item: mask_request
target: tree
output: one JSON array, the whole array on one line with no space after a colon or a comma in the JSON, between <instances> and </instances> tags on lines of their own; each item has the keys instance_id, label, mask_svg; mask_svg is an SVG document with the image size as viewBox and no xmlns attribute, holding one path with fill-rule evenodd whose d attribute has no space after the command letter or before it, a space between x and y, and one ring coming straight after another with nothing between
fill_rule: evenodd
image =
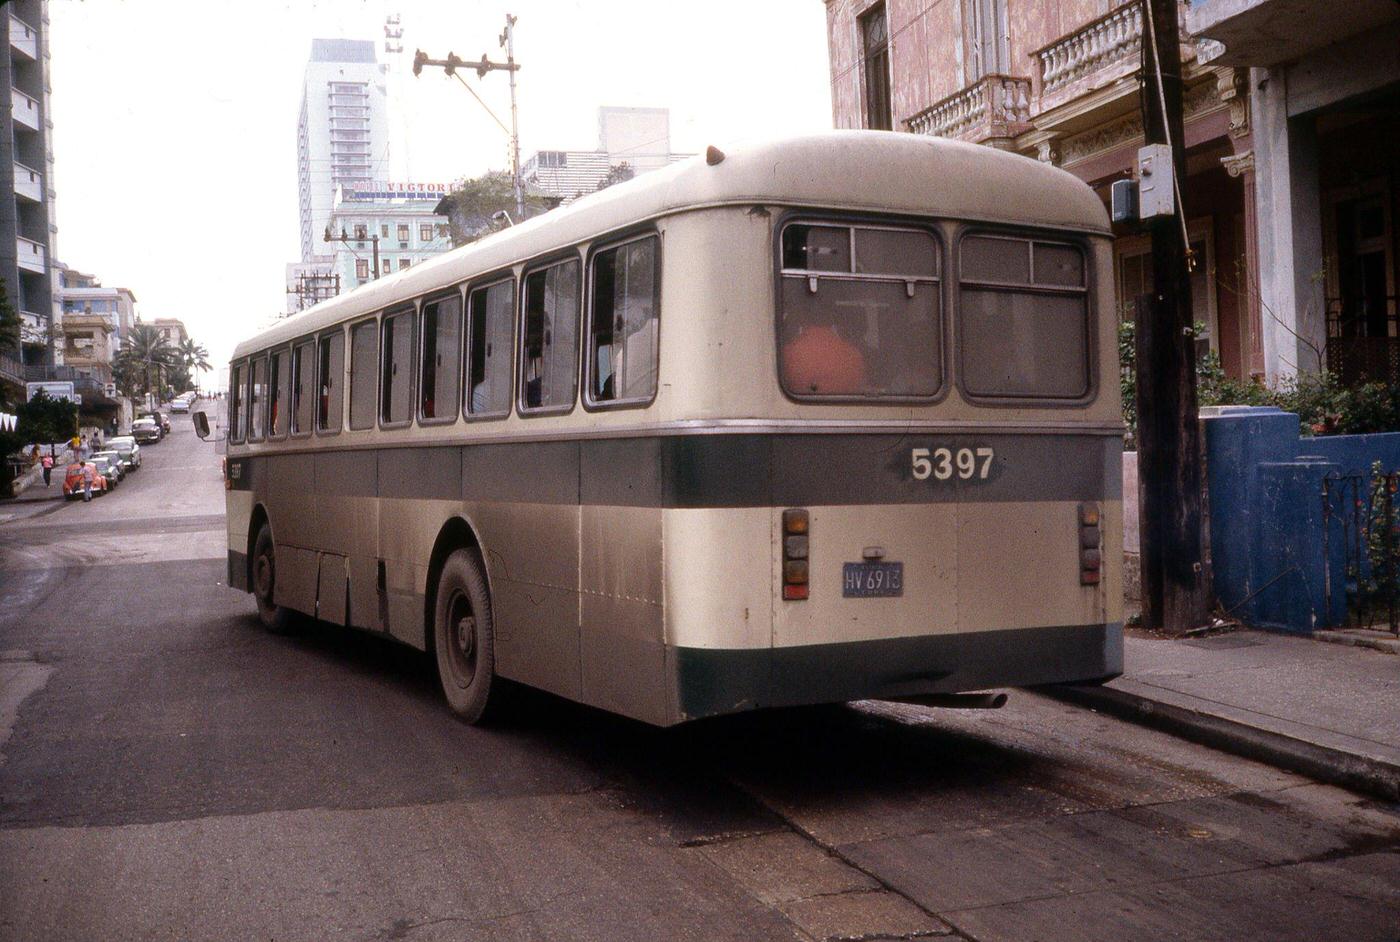
<instances>
[{"instance_id":1,"label":"tree","mask_svg":"<svg viewBox=\"0 0 1400 942\"><path fill-rule=\"evenodd\" d=\"M208 360L208 350L189 337L178 344L178 353L187 372L192 370L198 379L198 374L212 369L212 365ZM177 387L182 383L175 383ZM188 382L182 385L189 386Z\"/></svg>"},{"instance_id":2,"label":"tree","mask_svg":"<svg viewBox=\"0 0 1400 942\"><path fill-rule=\"evenodd\" d=\"M628 162L624 161L618 164L611 166L606 176L594 187L593 192L599 192L618 183L625 182L634 178L636 174L635 170ZM579 196L584 195L580 190Z\"/></svg>"},{"instance_id":3,"label":"tree","mask_svg":"<svg viewBox=\"0 0 1400 942\"><path fill-rule=\"evenodd\" d=\"M441 200L434 211L440 215L448 215L452 244L456 246L469 244L509 224L494 218L497 213L504 211L515 217L515 203L513 181L510 173L505 171L490 171L480 177L464 180L454 185L454 190ZM524 196L525 218L533 217L556 207L560 201L539 193L527 191ZM524 220L514 219L517 223Z\"/></svg>"},{"instance_id":4,"label":"tree","mask_svg":"<svg viewBox=\"0 0 1400 942\"><path fill-rule=\"evenodd\" d=\"M114 360L114 372L118 378L119 387L125 381L124 391L129 395L163 391L170 369L181 362L178 350L171 346L157 329L149 325L138 324L133 327Z\"/></svg>"}]
</instances>

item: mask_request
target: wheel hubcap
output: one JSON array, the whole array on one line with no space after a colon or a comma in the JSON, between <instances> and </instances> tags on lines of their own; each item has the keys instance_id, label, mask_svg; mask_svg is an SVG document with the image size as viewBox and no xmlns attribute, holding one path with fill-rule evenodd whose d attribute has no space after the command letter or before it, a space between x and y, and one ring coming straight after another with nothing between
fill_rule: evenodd
<instances>
[{"instance_id":1,"label":"wheel hubcap","mask_svg":"<svg viewBox=\"0 0 1400 942\"><path fill-rule=\"evenodd\" d=\"M456 591L449 602L447 623L450 631L448 654L453 674L460 686L469 686L474 678L476 668L477 636L476 621L469 601L463 593Z\"/></svg>"}]
</instances>

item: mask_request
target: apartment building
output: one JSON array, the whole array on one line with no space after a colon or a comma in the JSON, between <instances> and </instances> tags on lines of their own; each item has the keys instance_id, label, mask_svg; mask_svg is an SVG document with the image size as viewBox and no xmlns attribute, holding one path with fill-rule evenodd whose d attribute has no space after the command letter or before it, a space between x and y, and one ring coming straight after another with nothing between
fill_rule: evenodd
<instances>
[{"instance_id":1,"label":"apartment building","mask_svg":"<svg viewBox=\"0 0 1400 942\"><path fill-rule=\"evenodd\" d=\"M1400 377L1400 333L1396 326L1397 201L1400 187L1400 7L1391 0L1351 0L1344 4L1301 4L1287 0L1198 0L1180 5L1187 158L1183 195L1190 242L1199 265L1192 277L1193 311L1205 330L1199 343L1216 353L1229 376L1276 379L1329 367L1350 381ZM835 124L958 138L1019 153L1063 168L1093 186L1106 201L1113 181L1130 177L1143 139L1138 82L1144 27L1142 4L1117 0L826 0ZM1116 244L1114 277L1124 306L1152 284L1148 242L1130 226L1121 226Z\"/></svg>"}]
</instances>

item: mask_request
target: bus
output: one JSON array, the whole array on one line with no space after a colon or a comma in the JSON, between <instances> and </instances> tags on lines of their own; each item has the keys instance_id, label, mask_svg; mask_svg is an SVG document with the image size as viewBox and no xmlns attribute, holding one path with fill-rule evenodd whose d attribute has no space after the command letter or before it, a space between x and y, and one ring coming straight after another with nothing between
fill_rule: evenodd
<instances>
[{"instance_id":1,"label":"bus","mask_svg":"<svg viewBox=\"0 0 1400 942\"><path fill-rule=\"evenodd\" d=\"M660 726L761 708L874 699L905 699L1116 676L1122 665L1122 436L1109 220L1094 191L1064 171L1018 155L917 135L851 130L784 139L703 154L581 199L291 316L236 347L230 364L226 473L229 585L252 592L266 627L284 631L298 615L385 635L432 655L449 708L468 723L482 719L503 679Z\"/></svg>"}]
</instances>

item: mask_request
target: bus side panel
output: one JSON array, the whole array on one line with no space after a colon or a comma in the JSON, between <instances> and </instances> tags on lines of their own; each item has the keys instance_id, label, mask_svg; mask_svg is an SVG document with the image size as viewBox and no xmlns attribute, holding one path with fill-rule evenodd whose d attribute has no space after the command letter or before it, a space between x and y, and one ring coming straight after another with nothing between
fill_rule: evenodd
<instances>
[{"instance_id":1,"label":"bus side panel","mask_svg":"<svg viewBox=\"0 0 1400 942\"><path fill-rule=\"evenodd\" d=\"M348 559L350 609L345 620L353 626L373 630L382 630L377 584L378 554L378 502L376 498L377 465L373 452L317 452L314 463L314 498L317 549Z\"/></svg>"},{"instance_id":2,"label":"bus side panel","mask_svg":"<svg viewBox=\"0 0 1400 942\"><path fill-rule=\"evenodd\" d=\"M258 491L269 516L276 545L277 577L274 586L274 598L277 604L315 617L318 567L313 503L305 496L312 493L313 467L311 455L275 455L257 459L262 474L258 474Z\"/></svg>"},{"instance_id":3,"label":"bus side panel","mask_svg":"<svg viewBox=\"0 0 1400 942\"><path fill-rule=\"evenodd\" d=\"M662 640L662 579L664 554L661 537L661 512L660 508L584 505L581 510L580 623L580 650L583 700L592 705L657 725L664 724L669 713L665 677L665 652Z\"/></svg>"},{"instance_id":4,"label":"bus side panel","mask_svg":"<svg viewBox=\"0 0 1400 942\"><path fill-rule=\"evenodd\" d=\"M226 518L228 561L227 583L231 588L247 591L251 590L248 580L248 555L250 535L248 530L254 505L252 492L245 490L229 489L226 493Z\"/></svg>"},{"instance_id":5,"label":"bus side panel","mask_svg":"<svg viewBox=\"0 0 1400 942\"><path fill-rule=\"evenodd\" d=\"M379 554L385 565L384 608L388 616L387 630L394 637L420 649L425 648L424 600L428 563L434 541L444 521L459 510L462 492L461 448L448 447L382 449L378 454Z\"/></svg>"},{"instance_id":6,"label":"bus side panel","mask_svg":"<svg viewBox=\"0 0 1400 942\"><path fill-rule=\"evenodd\" d=\"M462 487L468 514L477 525L493 593L498 671L504 676L576 700L580 698L578 572L579 496L579 444L569 441L467 446L462 451Z\"/></svg>"}]
</instances>

